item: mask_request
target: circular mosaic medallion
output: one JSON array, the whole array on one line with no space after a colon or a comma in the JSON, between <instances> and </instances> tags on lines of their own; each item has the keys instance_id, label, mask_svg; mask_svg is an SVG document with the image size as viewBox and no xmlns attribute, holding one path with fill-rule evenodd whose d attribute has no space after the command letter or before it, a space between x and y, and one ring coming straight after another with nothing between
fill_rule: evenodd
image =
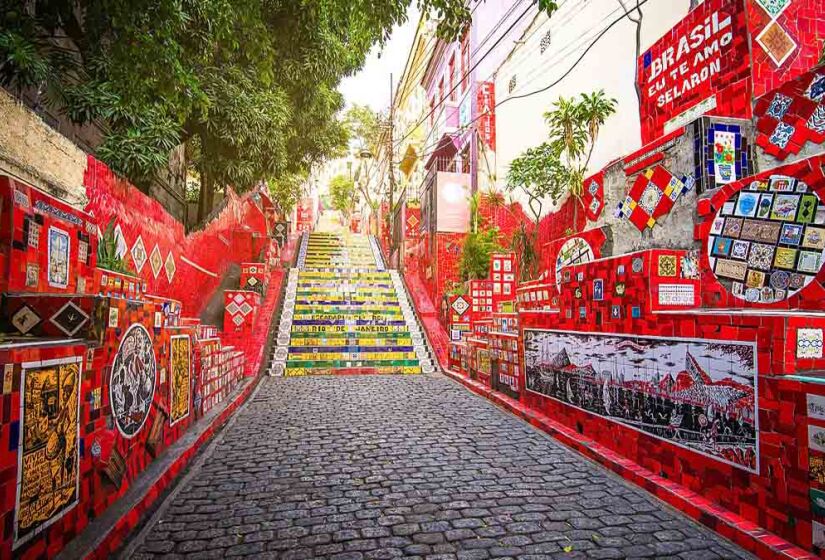
<instances>
[{"instance_id":1,"label":"circular mosaic medallion","mask_svg":"<svg viewBox=\"0 0 825 560\"><path fill-rule=\"evenodd\" d=\"M710 266L718 280L736 297L752 303L774 303L792 296L812 281L822 266L825 255L825 207L817 194L809 190L807 184L792 177L774 174L767 180L755 181L735 194L724 203L712 222L707 247Z\"/></svg>"},{"instance_id":2,"label":"circular mosaic medallion","mask_svg":"<svg viewBox=\"0 0 825 560\"><path fill-rule=\"evenodd\" d=\"M109 387L109 395L113 417L119 431L125 438L131 438L138 433L148 418L155 390L157 365L150 335L144 326L136 323L130 326L122 338L113 363Z\"/></svg>"},{"instance_id":3,"label":"circular mosaic medallion","mask_svg":"<svg viewBox=\"0 0 825 560\"><path fill-rule=\"evenodd\" d=\"M790 276L787 272L783 271L774 271L770 277L770 281L771 287L777 290L785 290L789 287Z\"/></svg>"},{"instance_id":4,"label":"circular mosaic medallion","mask_svg":"<svg viewBox=\"0 0 825 560\"><path fill-rule=\"evenodd\" d=\"M555 266L557 288L561 291L561 271L563 267L590 262L594 259L594 254L592 249L588 242L580 237L574 237L564 242L559 250L556 259L556 268Z\"/></svg>"}]
</instances>

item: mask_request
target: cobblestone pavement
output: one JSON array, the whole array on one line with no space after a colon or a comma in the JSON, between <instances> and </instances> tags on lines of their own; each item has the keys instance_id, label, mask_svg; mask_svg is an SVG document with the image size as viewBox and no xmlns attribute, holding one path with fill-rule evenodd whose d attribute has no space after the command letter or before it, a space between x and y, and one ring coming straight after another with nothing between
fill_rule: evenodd
<instances>
[{"instance_id":1,"label":"cobblestone pavement","mask_svg":"<svg viewBox=\"0 0 825 560\"><path fill-rule=\"evenodd\" d=\"M339 560L414 558L482 560L499 557L540 558L750 558L745 552L650 496L441 376L266 378L252 401L222 433L211 453L156 516L160 520L144 531L145 538L133 555L134 559L163 558L328 558Z\"/></svg>"}]
</instances>

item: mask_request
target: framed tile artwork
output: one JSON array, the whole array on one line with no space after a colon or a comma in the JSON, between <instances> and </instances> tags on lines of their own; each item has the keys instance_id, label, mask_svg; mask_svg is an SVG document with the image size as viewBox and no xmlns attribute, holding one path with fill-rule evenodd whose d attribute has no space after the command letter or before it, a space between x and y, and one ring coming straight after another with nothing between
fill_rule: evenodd
<instances>
[{"instance_id":1,"label":"framed tile artwork","mask_svg":"<svg viewBox=\"0 0 825 560\"><path fill-rule=\"evenodd\" d=\"M713 219L707 245L707 252L711 267L718 280L737 298L754 303L774 303L792 296L812 281L821 268L825 249L825 213L819 210L824 206L817 194L811 192L803 181L783 175L774 175L767 181L754 181L727 200Z\"/></svg>"}]
</instances>

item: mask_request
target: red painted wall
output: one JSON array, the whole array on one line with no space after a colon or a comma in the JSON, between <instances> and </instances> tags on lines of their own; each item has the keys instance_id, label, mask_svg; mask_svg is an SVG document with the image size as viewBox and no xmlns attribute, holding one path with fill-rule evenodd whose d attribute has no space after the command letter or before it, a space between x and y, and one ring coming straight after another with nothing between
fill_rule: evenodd
<instances>
[{"instance_id":1,"label":"red painted wall","mask_svg":"<svg viewBox=\"0 0 825 560\"><path fill-rule=\"evenodd\" d=\"M160 204L111 172L105 165L90 156L84 180L88 201L85 211L94 216L101 230L114 217L122 229L128 251L126 259L137 275L146 280L148 292L173 298L183 302L185 315L197 316L208 299L203 296L214 293L229 265L256 260L267 241L268 229L263 210L255 201L255 193L248 193L240 197L229 191L222 211L201 230L186 235L182 225L164 210ZM142 240L147 261L139 268L131 253L139 236ZM156 275L152 265L152 254L156 246L163 262ZM174 262L174 270L170 277L165 268L166 261Z\"/></svg>"}]
</instances>

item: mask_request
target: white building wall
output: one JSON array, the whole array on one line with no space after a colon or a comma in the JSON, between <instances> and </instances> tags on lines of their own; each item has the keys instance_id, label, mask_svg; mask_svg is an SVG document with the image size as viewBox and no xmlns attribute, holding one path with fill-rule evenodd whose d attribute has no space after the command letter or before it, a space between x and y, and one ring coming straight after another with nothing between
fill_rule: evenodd
<instances>
[{"instance_id":1,"label":"white building wall","mask_svg":"<svg viewBox=\"0 0 825 560\"><path fill-rule=\"evenodd\" d=\"M635 89L635 41L636 25L625 18L606 32L569 74L557 85L544 92L504 102L509 97L522 95L543 88L561 78L607 25L624 13L618 0L562 0L560 8L551 18L541 14L527 30L509 57L500 65L496 75L496 186L503 191L509 163L526 149L539 144L548 137L543 115L560 96L569 97L601 89L610 97L618 99L617 111L603 126L590 163L590 172L596 172L610 162L641 147L639 107ZM641 54L685 16L689 9L690 0L648 0L642 8L644 14L641 41ZM550 31L550 44L542 54L540 41ZM527 197L518 190L512 197L526 205ZM543 207L544 213L554 210L547 200ZM512 92L507 91L514 75L515 87ZM624 0L629 9L636 0Z\"/></svg>"}]
</instances>

